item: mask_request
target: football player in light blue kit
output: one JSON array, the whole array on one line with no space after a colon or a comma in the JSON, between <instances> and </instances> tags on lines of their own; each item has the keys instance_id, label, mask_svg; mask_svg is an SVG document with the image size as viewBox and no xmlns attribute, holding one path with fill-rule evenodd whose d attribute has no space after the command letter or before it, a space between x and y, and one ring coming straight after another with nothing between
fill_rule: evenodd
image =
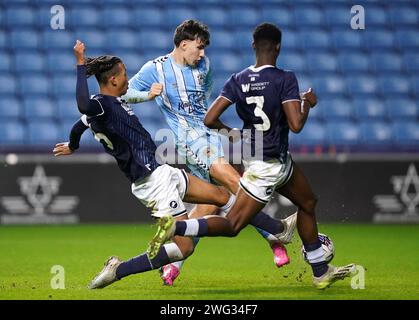
<instances>
[{"instance_id":1,"label":"football player in light blue kit","mask_svg":"<svg viewBox=\"0 0 419 320\"><path fill-rule=\"evenodd\" d=\"M129 82L128 92L122 98L129 103L136 103L147 101L148 91L160 83L161 94L156 97L156 101L175 137L178 154L184 157L187 165L194 175L207 181L216 182L226 187L231 193L236 194L240 177L238 173L224 158L220 137L205 126L203 120L208 107L208 100L211 90L212 83L210 61L205 55L204 49L209 43L209 33L206 26L195 20L187 20L177 27L174 36L175 48L171 53L146 63L141 69ZM296 215L280 221L275 220L266 214L260 213L250 222L269 242L274 253L274 261L278 267L288 263L289 259L279 239L283 238L283 232L295 229ZM183 262L178 262L162 268L162 279L166 285L172 285L178 274ZM210 205L197 205L190 213L189 217L200 217L216 213L219 209Z\"/></svg>"}]
</instances>

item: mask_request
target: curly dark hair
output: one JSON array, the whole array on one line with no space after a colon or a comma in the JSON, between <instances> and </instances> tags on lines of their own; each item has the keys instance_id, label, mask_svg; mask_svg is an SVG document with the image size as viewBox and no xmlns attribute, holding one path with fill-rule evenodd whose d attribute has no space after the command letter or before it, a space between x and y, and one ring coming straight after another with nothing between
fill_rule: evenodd
<instances>
[{"instance_id":1,"label":"curly dark hair","mask_svg":"<svg viewBox=\"0 0 419 320\"><path fill-rule=\"evenodd\" d=\"M109 78L119 72L117 65L123 61L119 57L107 55L104 55L96 57L86 57L86 72L88 78L94 74L99 84L106 84Z\"/></svg>"},{"instance_id":2,"label":"curly dark hair","mask_svg":"<svg viewBox=\"0 0 419 320\"><path fill-rule=\"evenodd\" d=\"M183 40L193 40L200 39L204 46L208 46L210 43L210 34L206 25L196 20L186 20L176 28L174 36L174 43L177 48Z\"/></svg>"}]
</instances>

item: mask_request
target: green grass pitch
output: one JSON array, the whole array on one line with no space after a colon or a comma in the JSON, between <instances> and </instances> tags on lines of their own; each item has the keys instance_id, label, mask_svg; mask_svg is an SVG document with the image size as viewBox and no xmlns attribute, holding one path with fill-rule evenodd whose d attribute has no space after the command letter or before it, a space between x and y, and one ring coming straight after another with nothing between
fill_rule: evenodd
<instances>
[{"instance_id":1,"label":"green grass pitch","mask_svg":"<svg viewBox=\"0 0 419 320\"><path fill-rule=\"evenodd\" d=\"M0 299L89 299L150 299L175 300L182 299L205 300L225 299L229 300L294 299L419 299L419 225L390 225L320 224L319 231L328 234L334 242L337 252L332 264L339 265L354 262L365 267L365 289L351 289L351 278L340 281L322 292L312 287L310 268L301 258L300 247L301 243L297 234L288 249L292 264L279 269L274 266L271 252L267 244L251 226L247 228L236 238L208 238L202 239L195 252L185 264L181 274L173 287L163 287L157 271L130 276L102 290L89 290L85 287L102 267L107 256L116 255L123 259L127 259L144 251L155 230L153 225L90 225L68 226L0 226ZM55 290L51 288L51 267L59 264L65 269L65 290Z\"/></svg>"}]
</instances>

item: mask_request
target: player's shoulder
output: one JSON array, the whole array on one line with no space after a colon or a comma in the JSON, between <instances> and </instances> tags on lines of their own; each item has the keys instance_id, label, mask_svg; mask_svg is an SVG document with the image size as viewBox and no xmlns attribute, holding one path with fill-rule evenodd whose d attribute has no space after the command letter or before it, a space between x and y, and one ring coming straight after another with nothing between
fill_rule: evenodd
<instances>
[{"instance_id":1,"label":"player's shoulder","mask_svg":"<svg viewBox=\"0 0 419 320\"><path fill-rule=\"evenodd\" d=\"M154 64L154 65L158 63L165 63L169 58L169 54L165 54L167 55L163 55L156 58L148 62L153 64Z\"/></svg>"}]
</instances>

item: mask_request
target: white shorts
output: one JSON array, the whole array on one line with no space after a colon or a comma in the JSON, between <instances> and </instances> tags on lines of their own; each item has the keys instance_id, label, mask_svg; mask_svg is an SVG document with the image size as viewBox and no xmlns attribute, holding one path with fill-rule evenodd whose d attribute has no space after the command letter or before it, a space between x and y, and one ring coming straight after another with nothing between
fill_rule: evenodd
<instances>
[{"instance_id":1,"label":"white shorts","mask_svg":"<svg viewBox=\"0 0 419 320\"><path fill-rule=\"evenodd\" d=\"M257 201L265 204L268 203L271 198L274 191L287 183L292 175L293 170L292 159L288 152L286 159L286 163L282 163L277 160L273 160L266 162L259 160L253 160L247 161L243 160L245 171L240 180L240 188Z\"/></svg>"},{"instance_id":2,"label":"white shorts","mask_svg":"<svg viewBox=\"0 0 419 320\"><path fill-rule=\"evenodd\" d=\"M164 215L169 215L176 217L185 214L187 212L182 199L184 198L188 184L188 180L186 172L183 170L178 169L165 164L153 171L151 175L144 179L136 182L132 184L132 192L144 205L152 210L152 216L158 218Z\"/></svg>"}]
</instances>

